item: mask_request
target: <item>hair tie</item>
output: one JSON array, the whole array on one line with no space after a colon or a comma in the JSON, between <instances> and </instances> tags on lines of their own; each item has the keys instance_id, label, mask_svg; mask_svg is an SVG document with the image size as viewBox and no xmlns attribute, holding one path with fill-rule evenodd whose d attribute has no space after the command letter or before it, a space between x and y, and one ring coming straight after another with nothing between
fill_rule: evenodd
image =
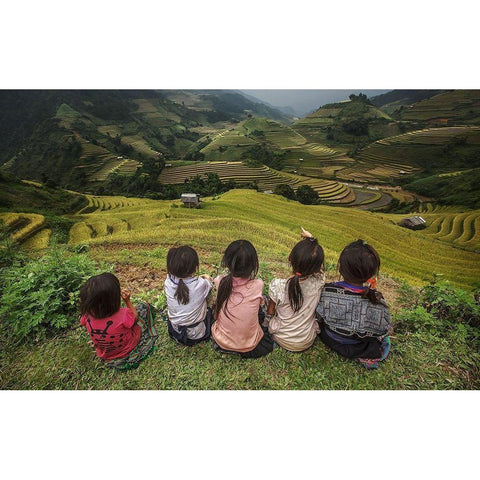
<instances>
[{"instance_id":1,"label":"hair tie","mask_svg":"<svg viewBox=\"0 0 480 480\"><path fill-rule=\"evenodd\" d=\"M296 275L300 277L303 275L299 272L295 272L295 276Z\"/></svg>"}]
</instances>

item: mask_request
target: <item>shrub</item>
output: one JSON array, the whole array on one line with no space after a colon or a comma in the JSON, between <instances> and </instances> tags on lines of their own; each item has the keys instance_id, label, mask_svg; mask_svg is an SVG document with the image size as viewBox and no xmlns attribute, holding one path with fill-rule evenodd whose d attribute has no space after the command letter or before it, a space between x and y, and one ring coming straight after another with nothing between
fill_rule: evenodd
<instances>
[{"instance_id":1,"label":"shrub","mask_svg":"<svg viewBox=\"0 0 480 480\"><path fill-rule=\"evenodd\" d=\"M448 282L444 281L445 282L433 283L425 287L423 293L423 303L428 312L430 312L437 318L448 324L462 323L477 327L480 326L480 304L475 296L459 288L452 287Z\"/></svg>"},{"instance_id":2,"label":"shrub","mask_svg":"<svg viewBox=\"0 0 480 480\"><path fill-rule=\"evenodd\" d=\"M30 261L24 265L15 264L3 270L1 283L0 318L2 332L5 337L13 337L20 339L33 335L38 337L43 336L48 332L66 328L78 320L77 311L78 295L80 287L90 276L100 273L99 268L96 263L87 256L74 254L68 255L65 249L54 248L51 253L39 259Z\"/></svg>"},{"instance_id":3,"label":"shrub","mask_svg":"<svg viewBox=\"0 0 480 480\"><path fill-rule=\"evenodd\" d=\"M290 185L284 184L278 184L280 185L276 185L274 190L274 194L280 195L285 197L285 198L294 200L296 199L296 195L294 190Z\"/></svg>"},{"instance_id":4,"label":"shrub","mask_svg":"<svg viewBox=\"0 0 480 480\"><path fill-rule=\"evenodd\" d=\"M311 186L307 185L302 185L297 189L296 196L298 201L303 204L316 204L319 198L318 194Z\"/></svg>"},{"instance_id":5,"label":"shrub","mask_svg":"<svg viewBox=\"0 0 480 480\"><path fill-rule=\"evenodd\" d=\"M424 331L445 336L450 336L460 332L467 338L473 339L477 342L480 337L480 304L477 295L452 286L447 282L433 282L421 290L419 294L411 296L406 292L401 292L403 298L409 296L411 301L408 307L400 310L396 319L396 329L413 332Z\"/></svg>"}]
</instances>

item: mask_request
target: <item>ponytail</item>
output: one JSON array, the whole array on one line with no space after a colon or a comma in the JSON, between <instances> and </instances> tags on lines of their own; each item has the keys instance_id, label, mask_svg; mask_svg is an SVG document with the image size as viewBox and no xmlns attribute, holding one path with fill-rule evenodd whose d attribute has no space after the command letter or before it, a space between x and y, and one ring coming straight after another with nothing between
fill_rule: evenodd
<instances>
[{"instance_id":1,"label":"ponytail","mask_svg":"<svg viewBox=\"0 0 480 480\"><path fill-rule=\"evenodd\" d=\"M324 260L324 253L323 249L318 243L316 238L310 237L302 240L294 246L288 258L292 268L294 276L287 280L287 286L289 302L293 311L297 312L303 305L304 300L300 284L300 278L305 278L322 271Z\"/></svg>"},{"instance_id":2,"label":"ponytail","mask_svg":"<svg viewBox=\"0 0 480 480\"><path fill-rule=\"evenodd\" d=\"M299 279L301 274L295 273L296 274L287 281L289 302L292 309L295 313L302 307L303 303L303 296Z\"/></svg>"},{"instance_id":3,"label":"ponytail","mask_svg":"<svg viewBox=\"0 0 480 480\"><path fill-rule=\"evenodd\" d=\"M371 303L376 304L380 303L383 298L384 300L383 294L380 292L367 286L365 291L362 293L362 297L368 299Z\"/></svg>"},{"instance_id":4,"label":"ponytail","mask_svg":"<svg viewBox=\"0 0 480 480\"><path fill-rule=\"evenodd\" d=\"M222 309L227 317L230 318L228 314L227 304L230 296L233 290L233 276L230 271L229 274L222 278L220 282L218 287L216 300L215 305L215 316L217 317Z\"/></svg>"},{"instance_id":5,"label":"ponytail","mask_svg":"<svg viewBox=\"0 0 480 480\"><path fill-rule=\"evenodd\" d=\"M178 284L176 292L174 296L178 301L180 303L185 305L189 303L189 290L182 278L180 278Z\"/></svg>"}]
</instances>

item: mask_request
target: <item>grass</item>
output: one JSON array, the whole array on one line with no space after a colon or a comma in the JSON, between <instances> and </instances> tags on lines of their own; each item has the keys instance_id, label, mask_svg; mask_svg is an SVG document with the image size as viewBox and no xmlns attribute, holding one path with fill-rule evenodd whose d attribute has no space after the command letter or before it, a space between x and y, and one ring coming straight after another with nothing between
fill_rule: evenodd
<instances>
[{"instance_id":1,"label":"grass","mask_svg":"<svg viewBox=\"0 0 480 480\"><path fill-rule=\"evenodd\" d=\"M151 249L161 246L191 244L218 258L228 243L238 238L248 238L256 247L262 260L273 264L284 261L293 245L298 239L299 226L303 226L316 235L325 250L327 261L335 264L342 248L348 243L358 238L363 238L378 249L382 260L382 270L390 275L403 279L415 285L421 285L431 280L432 273L440 274L463 288L470 289L479 285L480 253L473 251L467 251L429 237L420 231L415 232L396 225L404 215L394 214L389 215L377 214L348 208L321 206L304 206L275 195L268 195L246 190L233 190L216 199L204 199L202 210L178 208L180 202L148 200L148 205L134 205L70 217L93 227L94 222L103 222L109 227L123 221L131 225L129 230L106 231L103 235L88 237L88 230L83 226L74 228L70 235L70 244L87 242L98 247L105 246L125 245L132 249L137 245L149 245ZM102 197L103 202L108 202L108 197Z\"/></svg>"},{"instance_id":2,"label":"grass","mask_svg":"<svg viewBox=\"0 0 480 480\"><path fill-rule=\"evenodd\" d=\"M136 369L125 373L114 371L105 366L96 358L87 333L83 327L77 326L70 330L37 344L25 344L13 349L5 349L0 357L4 364L0 377L0 389L161 389L172 390L197 389L222 390L264 389L281 390L350 389L461 389L480 387L480 377L478 373L479 355L465 348L455 350L450 338L439 338L435 333L406 331L402 328L392 336L392 350L390 356L380 367L378 371L368 371L357 362L345 359L328 350L318 339L310 349L301 353L293 353L277 348L266 357L247 361L235 355L221 354L212 349L210 342L205 342L192 348L180 346L169 338L165 323L157 318L158 339L156 352Z\"/></svg>"},{"instance_id":3,"label":"grass","mask_svg":"<svg viewBox=\"0 0 480 480\"><path fill-rule=\"evenodd\" d=\"M215 199L205 199L203 209L193 210L178 207L179 202L132 199L121 197L88 197L94 212L67 217L76 222L69 233L71 246L88 243L92 259L112 263L123 287L131 288L134 303L147 294L156 298L162 289L168 249L173 245L192 244L199 253L202 273L217 274L222 253L228 242L238 238L247 238L256 246L261 263L260 274L267 284L272 277L289 275L288 254L299 237L299 227L303 226L317 235L325 251L328 277L333 278L339 253L345 244L357 238L363 238L376 247L382 259L382 273L379 285L391 305L395 330L391 355L376 371L368 371L355 361L346 360L327 349L318 339L308 351L299 354L277 349L263 359L245 360L233 355L223 355L213 350L209 342L191 348L179 346L168 337L166 326L158 317L157 324L159 335L156 352L135 370L123 373L110 370L96 358L86 331L80 325L41 341L14 345L2 343L0 347L0 388L5 389L248 389L296 390L325 389L471 389L480 387L479 354L467 340L453 335L437 335L434 329L411 330L399 318L399 282L404 280L419 286L430 280L434 271L455 284L470 289L479 285L480 255L399 227L395 223L402 215L377 214L345 208L320 206L304 206L275 195L268 195L246 190L233 190ZM472 213L461 217L472 225Z\"/></svg>"}]
</instances>

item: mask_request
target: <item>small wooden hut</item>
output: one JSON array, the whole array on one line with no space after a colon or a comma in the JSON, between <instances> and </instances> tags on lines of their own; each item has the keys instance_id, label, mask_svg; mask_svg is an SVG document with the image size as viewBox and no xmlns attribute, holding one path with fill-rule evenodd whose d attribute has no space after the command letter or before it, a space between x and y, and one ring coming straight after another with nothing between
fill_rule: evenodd
<instances>
[{"instance_id":1,"label":"small wooden hut","mask_svg":"<svg viewBox=\"0 0 480 480\"><path fill-rule=\"evenodd\" d=\"M198 208L200 205L200 195L195 193L185 193L181 195L181 200L186 208Z\"/></svg>"},{"instance_id":2,"label":"small wooden hut","mask_svg":"<svg viewBox=\"0 0 480 480\"><path fill-rule=\"evenodd\" d=\"M399 224L400 226L414 230L419 230L425 228L426 228L426 221L420 216L413 216L401 220Z\"/></svg>"}]
</instances>

